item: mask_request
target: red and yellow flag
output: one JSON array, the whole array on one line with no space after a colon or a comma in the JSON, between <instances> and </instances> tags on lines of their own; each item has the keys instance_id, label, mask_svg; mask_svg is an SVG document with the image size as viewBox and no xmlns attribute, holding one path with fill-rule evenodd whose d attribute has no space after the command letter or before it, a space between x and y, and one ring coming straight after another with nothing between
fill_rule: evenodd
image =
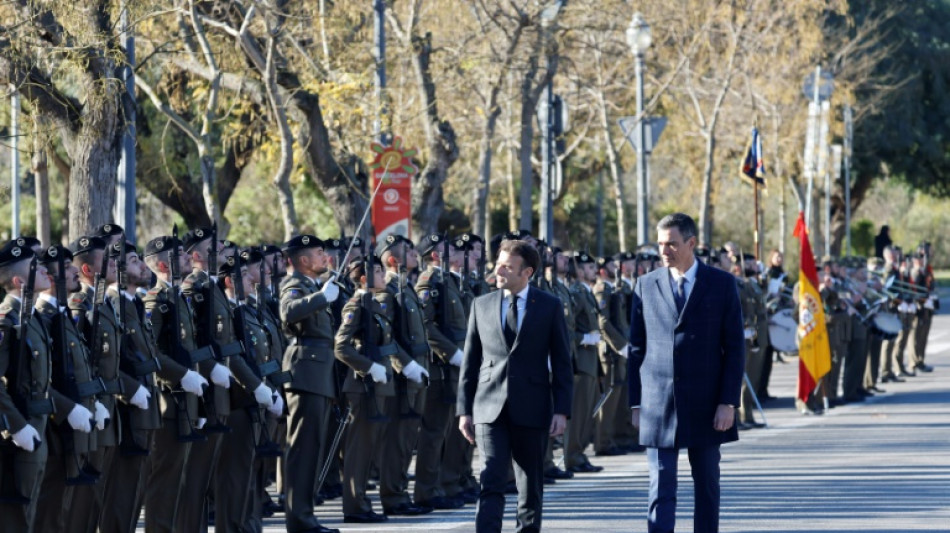
<instances>
[{"instance_id":1,"label":"red and yellow flag","mask_svg":"<svg viewBox=\"0 0 950 533\"><path fill-rule=\"evenodd\" d=\"M800 212L793 235L800 239L799 306L799 324L797 333L799 342L799 376L797 390L797 397L804 402L816 388L818 381L831 370L831 355L825 315L820 293L815 262L809 240L803 212Z\"/></svg>"}]
</instances>

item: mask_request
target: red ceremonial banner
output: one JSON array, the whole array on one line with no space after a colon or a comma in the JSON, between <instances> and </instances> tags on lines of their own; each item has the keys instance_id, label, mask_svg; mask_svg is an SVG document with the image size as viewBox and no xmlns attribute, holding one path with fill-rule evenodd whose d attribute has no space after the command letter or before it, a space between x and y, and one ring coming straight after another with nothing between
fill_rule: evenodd
<instances>
[{"instance_id":1,"label":"red ceremonial banner","mask_svg":"<svg viewBox=\"0 0 950 533\"><path fill-rule=\"evenodd\" d=\"M370 166L372 178L371 190L375 190L381 179L382 180L373 202L371 214L377 242L390 234L397 234L410 239L411 195L411 180L419 171L410 159L417 154L417 150L404 148L400 137L394 137L392 145L387 147L379 143L372 143L371 148L376 155Z\"/></svg>"}]
</instances>

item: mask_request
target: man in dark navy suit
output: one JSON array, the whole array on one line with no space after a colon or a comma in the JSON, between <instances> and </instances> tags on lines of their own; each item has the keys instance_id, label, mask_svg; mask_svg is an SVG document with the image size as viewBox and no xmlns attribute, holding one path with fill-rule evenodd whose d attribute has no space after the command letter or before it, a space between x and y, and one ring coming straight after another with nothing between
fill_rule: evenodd
<instances>
[{"instance_id":1,"label":"man in dark navy suit","mask_svg":"<svg viewBox=\"0 0 950 533\"><path fill-rule=\"evenodd\" d=\"M640 430L640 444L646 445L650 475L648 531L652 533L671 533L674 529L679 449L686 448L691 466L695 493L694 532L718 532L720 493L719 478L720 444L738 440L735 409L739 402L744 366L744 342L742 316L735 280L730 274L709 267L693 258L697 240L695 223L688 215L677 213L663 218L658 225L658 244L664 266L640 278L635 289L631 313L631 351L628 362L629 399L632 410L632 424Z\"/></svg>"},{"instance_id":2,"label":"man in dark navy suit","mask_svg":"<svg viewBox=\"0 0 950 533\"><path fill-rule=\"evenodd\" d=\"M571 408L573 377L569 340L560 299L529 285L530 276L540 267L540 258L535 247L525 241L513 240L502 243L495 270L497 291L475 299L470 315L459 382L457 411L460 416L459 427L466 439L477 444L484 464L480 479L481 488L476 515L476 532L481 533L500 532L505 504L504 492L509 468L513 460L518 493L517 532L540 532L542 509L543 463L548 437L563 434Z\"/></svg>"}]
</instances>

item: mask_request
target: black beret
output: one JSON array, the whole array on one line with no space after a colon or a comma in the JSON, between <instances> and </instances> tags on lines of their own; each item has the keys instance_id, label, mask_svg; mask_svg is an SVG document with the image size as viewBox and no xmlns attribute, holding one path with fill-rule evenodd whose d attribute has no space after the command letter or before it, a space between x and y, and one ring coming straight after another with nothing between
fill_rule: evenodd
<instances>
[{"instance_id":1,"label":"black beret","mask_svg":"<svg viewBox=\"0 0 950 533\"><path fill-rule=\"evenodd\" d=\"M290 252L311 248L325 248L325 242L313 235L305 234L296 236L291 239L284 244L283 249Z\"/></svg>"},{"instance_id":2,"label":"black beret","mask_svg":"<svg viewBox=\"0 0 950 533\"><path fill-rule=\"evenodd\" d=\"M443 243L447 240L445 236L441 234L432 234L427 236L419 242L417 248L421 254L428 255L435 251L441 252ZM451 239L447 241L454 246Z\"/></svg>"},{"instance_id":3,"label":"black beret","mask_svg":"<svg viewBox=\"0 0 950 533\"><path fill-rule=\"evenodd\" d=\"M172 236L159 236L148 241L145 247L144 252L145 257L156 255L171 249L173 247L181 246L181 241Z\"/></svg>"},{"instance_id":4,"label":"black beret","mask_svg":"<svg viewBox=\"0 0 950 533\"><path fill-rule=\"evenodd\" d=\"M65 262L65 260L73 260L73 253L67 248L60 245L53 245L42 251L38 259L39 262L43 264L49 264L58 262L61 256Z\"/></svg>"},{"instance_id":5,"label":"black beret","mask_svg":"<svg viewBox=\"0 0 950 533\"><path fill-rule=\"evenodd\" d=\"M599 269L600 268L605 268L609 263L614 262L614 258L613 257L608 255L608 256L600 258L597 258L596 263Z\"/></svg>"},{"instance_id":6,"label":"black beret","mask_svg":"<svg viewBox=\"0 0 950 533\"><path fill-rule=\"evenodd\" d=\"M389 250L398 244L404 242L412 246L412 244L410 240L403 236L398 234L389 234L378 242L376 248L375 252L377 256L381 257L383 253Z\"/></svg>"},{"instance_id":7,"label":"black beret","mask_svg":"<svg viewBox=\"0 0 950 533\"><path fill-rule=\"evenodd\" d=\"M593 264L596 262L594 257L589 254L585 252L579 252L574 255L574 261L579 264L586 264L588 263Z\"/></svg>"},{"instance_id":8,"label":"black beret","mask_svg":"<svg viewBox=\"0 0 950 533\"><path fill-rule=\"evenodd\" d=\"M39 246L42 244L40 240L35 237L29 236L19 236L15 241L18 246L31 248L35 246Z\"/></svg>"},{"instance_id":9,"label":"black beret","mask_svg":"<svg viewBox=\"0 0 950 533\"><path fill-rule=\"evenodd\" d=\"M345 250L346 246L346 242L345 238L335 238L333 239L328 239L324 241L324 246L325 250L329 251L336 250Z\"/></svg>"},{"instance_id":10,"label":"black beret","mask_svg":"<svg viewBox=\"0 0 950 533\"><path fill-rule=\"evenodd\" d=\"M458 238L463 238L469 242L479 242L484 244L485 241L484 238L476 234L470 232L466 232L459 235Z\"/></svg>"},{"instance_id":11,"label":"black beret","mask_svg":"<svg viewBox=\"0 0 950 533\"><path fill-rule=\"evenodd\" d=\"M259 248L255 247L250 247L244 249L240 251L240 255L243 260L248 264L254 264L263 261L264 255Z\"/></svg>"},{"instance_id":12,"label":"black beret","mask_svg":"<svg viewBox=\"0 0 950 533\"><path fill-rule=\"evenodd\" d=\"M212 228L202 227L187 232L182 238L182 245L185 251L189 252L198 244L210 238L212 234Z\"/></svg>"},{"instance_id":13,"label":"black beret","mask_svg":"<svg viewBox=\"0 0 950 533\"><path fill-rule=\"evenodd\" d=\"M283 253L280 247L273 245L269 244L265 244L260 247L262 254L266 256L267 255L278 254L282 255ZM326 246L326 241L325 244Z\"/></svg>"},{"instance_id":14,"label":"black beret","mask_svg":"<svg viewBox=\"0 0 950 533\"><path fill-rule=\"evenodd\" d=\"M126 254L133 253L139 254L139 250L134 243L130 242L131 241L126 241L125 244Z\"/></svg>"},{"instance_id":15,"label":"black beret","mask_svg":"<svg viewBox=\"0 0 950 533\"><path fill-rule=\"evenodd\" d=\"M75 257L87 253L99 250L104 250L107 246L106 241L99 237L91 236L84 236L70 243L69 247Z\"/></svg>"},{"instance_id":16,"label":"black beret","mask_svg":"<svg viewBox=\"0 0 950 533\"><path fill-rule=\"evenodd\" d=\"M614 255L613 259L619 262L632 261L636 259L636 254L627 250L626 252L620 252Z\"/></svg>"},{"instance_id":17,"label":"black beret","mask_svg":"<svg viewBox=\"0 0 950 533\"><path fill-rule=\"evenodd\" d=\"M18 244L19 239L9 241L0 248L0 267L11 266L25 260L31 259L35 254L30 246L25 246Z\"/></svg>"},{"instance_id":18,"label":"black beret","mask_svg":"<svg viewBox=\"0 0 950 533\"><path fill-rule=\"evenodd\" d=\"M229 256L226 261L224 261L218 267L217 275L220 277L226 277L231 275L235 270L247 265L247 262L242 258L234 256Z\"/></svg>"},{"instance_id":19,"label":"black beret","mask_svg":"<svg viewBox=\"0 0 950 533\"><path fill-rule=\"evenodd\" d=\"M108 223L100 226L92 233L92 236L101 237L107 237L119 235L123 233L123 228L116 224L112 223Z\"/></svg>"},{"instance_id":20,"label":"black beret","mask_svg":"<svg viewBox=\"0 0 950 533\"><path fill-rule=\"evenodd\" d=\"M557 246L549 246L548 249L549 253L553 256L555 256L563 253L563 249L561 247Z\"/></svg>"}]
</instances>

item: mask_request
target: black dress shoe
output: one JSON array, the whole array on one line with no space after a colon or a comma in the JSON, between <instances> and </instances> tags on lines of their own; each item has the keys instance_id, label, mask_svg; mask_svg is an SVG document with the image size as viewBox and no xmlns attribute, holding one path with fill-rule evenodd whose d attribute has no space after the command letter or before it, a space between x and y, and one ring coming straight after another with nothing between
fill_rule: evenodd
<instances>
[{"instance_id":1,"label":"black dress shoe","mask_svg":"<svg viewBox=\"0 0 950 533\"><path fill-rule=\"evenodd\" d=\"M458 499L439 496L429 500L416 502L416 505L421 506L425 506L443 510L450 509L457 509L464 506L464 502Z\"/></svg>"},{"instance_id":2,"label":"black dress shoe","mask_svg":"<svg viewBox=\"0 0 950 533\"><path fill-rule=\"evenodd\" d=\"M599 451L595 452L595 456L616 456L625 455L626 451L615 446Z\"/></svg>"},{"instance_id":3,"label":"black dress shoe","mask_svg":"<svg viewBox=\"0 0 950 533\"><path fill-rule=\"evenodd\" d=\"M339 529L330 528L323 526L318 526L304 531L303 533L340 533Z\"/></svg>"},{"instance_id":4,"label":"black dress shoe","mask_svg":"<svg viewBox=\"0 0 950 533\"><path fill-rule=\"evenodd\" d=\"M646 451L646 446L641 445L637 444L626 446L625 449L628 453L642 453Z\"/></svg>"},{"instance_id":5,"label":"black dress shoe","mask_svg":"<svg viewBox=\"0 0 950 533\"><path fill-rule=\"evenodd\" d=\"M847 396L842 399L842 403L846 404L849 403L856 403L863 402L865 398L864 396L859 395L855 395L853 396Z\"/></svg>"},{"instance_id":6,"label":"black dress shoe","mask_svg":"<svg viewBox=\"0 0 950 533\"><path fill-rule=\"evenodd\" d=\"M543 484L546 485L553 485L557 482L555 478L552 478L547 476L543 476Z\"/></svg>"},{"instance_id":7,"label":"black dress shoe","mask_svg":"<svg viewBox=\"0 0 950 533\"><path fill-rule=\"evenodd\" d=\"M504 491L505 494L509 494L510 495L514 494L518 494L518 491L517 486L515 481L509 481L506 485Z\"/></svg>"},{"instance_id":8,"label":"black dress shoe","mask_svg":"<svg viewBox=\"0 0 950 533\"><path fill-rule=\"evenodd\" d=\"M384 512L386 515L390 515L413 516L427 514L433 511L433 507L415 505L411 503L403 503L394 507L388 508L384 508Z\"/></svg>"},{"instance_id":9,"label":"black dress shoe","mask_svg":"<svg viewBox=\"0 0 950 533\"><path fill-rule=\"evenodd\" d=\"M478 494L466 491L462 491L450 497L454 498L452 499L461 500L465 504L475 504L478 500Z\"/></svg>"},{"instance_id":10,"label":"black dress shoe","mask_svg":"<svg viewBox=\"0 0 950 533\"><path fill-rule=\"evenodd\" d=\"M573 473L559 468L555 466L544 471L544 476L549 477L553 479L571 479L575 476Z\"/></svg>"},{"instance_id":11,"label":"black dress shoe","mask_svg":"<svg viewBox=\"0 0 950 533\"><path fill-rule=\"evenodd\" d=\"M915 370L918 370L925 373L929 373L933 371L933 367L922 363L915 366Z\"/></svg>"},{"instance_id":12,"label":"black dress shoe","mask_svg":"<svg viewBox=\"0 0 950 533\"><path fill-rule=\"evenodd\" d=\"M383 514L378 514L372 511L368 511L363 513L347 515L344 515L344 523L379 523L388 521L388 517Z\"/></svg>"},{"instance_id":13,"label":"black dress shoe","mask_svg":"<svg viewBox=\"0 0 950 533\"><path fill-rule=\"evenodd\" d=\"M876 386L872 386L869 390L874 392L877 393L884 393L887 391Z\"/></svg>"},{"instance_id":14,"label":"black dress shoe","mask_svg":"<svg viewBox=\"0 0 950 533\"><path fill-rule=\"evenodd\" d=\"M904 378L909 377L916 377L916 373L913 371L909 372L905 370L901 370L896 376Z\"/></svg>"},{"instance_id":15,"label":"black dress shoe","mask_svg":"<svg viewBox=\"0 0 950 533\"><path fill-rule=\"evenodd\" d=\"M588 462L580 465L573 466L568 468L569 471L576 473L595 473L600 472L604 469L602 466L597 466L593 465Z\"/></svg>"}]
</instances>

